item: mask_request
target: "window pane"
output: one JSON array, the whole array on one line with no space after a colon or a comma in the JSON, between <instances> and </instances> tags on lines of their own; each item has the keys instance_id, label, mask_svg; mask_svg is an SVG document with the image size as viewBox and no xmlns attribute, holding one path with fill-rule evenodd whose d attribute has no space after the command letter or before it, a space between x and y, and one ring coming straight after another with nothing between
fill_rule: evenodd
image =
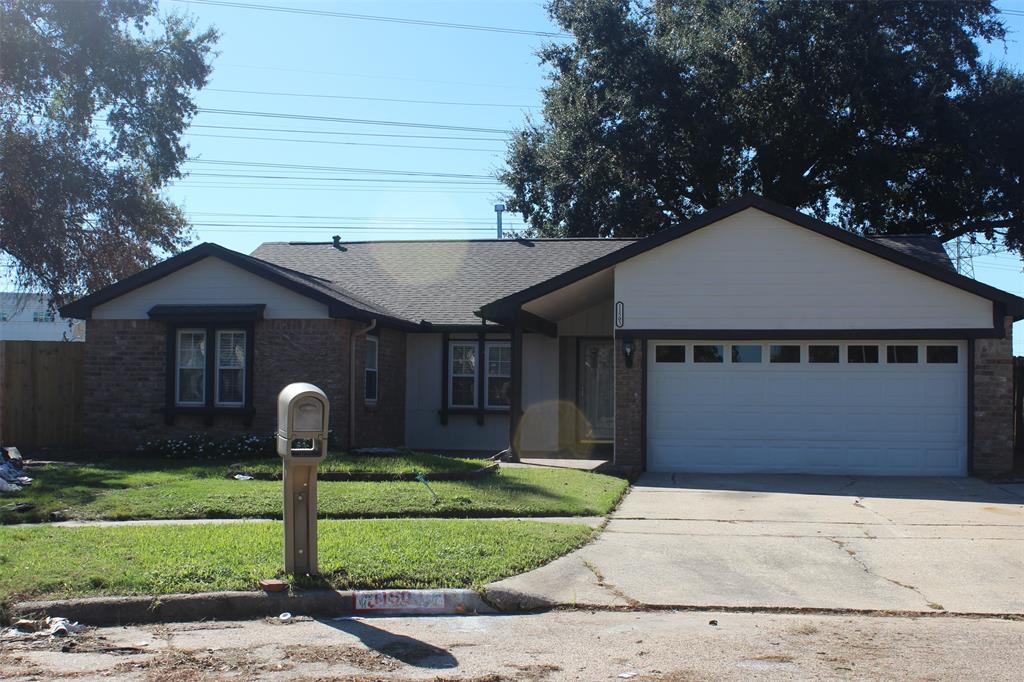
<instances>
[{"instance_id":1,"label":"window pane","mask_svg":"<svg viewBox=\"0 0 1024 682\"><path fill-rule=\"evenodd\" d=\"M493 407L506 407L510 405L510 398L511 378L489 378L488 383L488 388L487 405Z\"/></svg>"},{"instance_id":2,"label":"window pane","mask_svg":"<svg viewBox=\"0 0 1024 682\"><path fill-rule=\"evenodd\" d=\"M378 395L378 373L374 370L368 370L364 372L364 398L368 401L373 401L377 399Z\"/></svg>"},{"instance_id":3,"label":"window pane","mask_svg":"<svg viewBox=\"0 0 1024 682\"><path fill-rule=\"evenodd\" d=\"M879 363L879 357L878 346L872 345L850 345L848 348L848 358L847 362L852 364L875 363Z\"/></svg>"},{"instance_id":4,"label":"window pane","mask_svg":"<svg viewBox=\"0 0 1024 682\"><path fill-rule=\"evenodd\" d=\"M733 345L731 351L732 363L762 363L762 347L759 345Z\"/></svg>"},{"instance_id":5,"label":"window pane","mask_svg":"<svg viewBox=\"0 0 1024 682\"><path fill-rule=\"evenodd\" d=\"M800 345L772 345L770 352L770 363L799 363L801 359Z\"/></svg>"},{"instance_id":6,"label":"window pane","mask_svg":"<svg viewBox=\"0 0 1024 682\"><path fill-rule=\"evenodd\" d=\"M694 345L694 363L719 363L723 362L723 346L719 345Z\"/></svg>"},{"instance_id":7,"label":"window pane","mask_svg":"<svg viewBox=\"0 0 1024 682\"><path fill-rule=\"evenodd\" d=\"M958 361L958 346L947 346L927 346L926 357L927 363L940 364L956 364Z\"/></svg>"},{"instance_id":8,"label":"window pane","mask_svg":"<svg viewBox=\"0 0 1024 682\"><path fill-rule=\"evenodd\" d=\"M368 337L365 349L365 356L364 360L366 369L376 370L378 367L378 345L377 340L370 337Z\"/></svg>"},{"instance_id":9,"label":"window pane","mask_svg":"<svg viewBox=\"0 0 1024 682\"><path fill-rule=\"evenodd\" d=\"M476 385L475 378L471 377L453 377L451 384L452 391L451 398L451 405L459 407L474 407L476 400Z\"/></svg>"},{"instance_id":10,"label":"window pane","mask_svg":"<svg viewBox=\"0 0 1024 682\"><path fill-rule=\"evenodd\" d=\"M918 362L918 347L915 345L889 345L887 348L887 362L891 364L912 364Z\"/></svg>"},{"instance_id":11,"label":"window pane","mask_svg":"<svg viewBox=\"0 0 1024 682\"><path fill-rule=\"evenodd\" d=\"M809 345L808 361L811 363L839 363L839 345Z\"/></svg>"},{"instance_id":12,"label":"window pane","mask_svg":"<svg viewBox=\"0 0 1024 682\"><path fill-rule=\"evenodd\" d=\"M507 345L490 345L487 347L488 359L488 375L493 376L504 377L511 376L511 348Z\"/></svg>"},{"instance_id":13,"label":"window pane","mask_svg":"<svg viewBox=\"0 0 1024 682\"><path fill-rule=\"evenodd\" d=\"M452 345L452 366L451 370L453 375L473 376L476 372L476 352L477 348L476 344L460 344L456 345Z\"/></svg>"},{"instance_id":14,"label":"window pane","mask_svg":"<svg viewBox=\"0 0 1024 682\"><path fill-rule=\"evenodd\" d=\"M178 394L177 401L180 403L200 403L204 402L205 394L205 371L202 369L186 369L179 369L178 378Z\"/></svg>"},{"instance_id":15,"label":"window pane","mask_svg":"<svg viewBox=\"0 0 1024 682\"><path fill-rule=\"evenodd\" d=\"M183 331L178 333L178 367L200 369L205 367L205 332L198 331L194 332Z\"/></svg>"},{"instance_id":16,"label":"window pane","mask_svg":"<svg viewBox=\"0 0 1024 682\"><path fill-rule=\"evenodd\" d=\"M243 369L225 368L218 370L218 403L242 403L244 395L243 376Z\"/></svg>"},{"instance_id":17,"label":"window pane","mask_svg":"<svg viewBox=\"0 0 1024 682\"><path fill-rule=\"evenodd\" d=\"M655 348L655 363L685 363L685 353L686 347L683 345L657 345Z\"/></svg>"},{"instance_id":18,"label":"window pane","mask_svg":"<svg viewBox=\"0 0 1024 682\"><path fill-rule=\"evenodd\" d=\"M218 365L222 368L240 368L244 367L245 359L245 332L239 331L231 331L229 332L218 332Z\"/></svg>"}]
</instances>

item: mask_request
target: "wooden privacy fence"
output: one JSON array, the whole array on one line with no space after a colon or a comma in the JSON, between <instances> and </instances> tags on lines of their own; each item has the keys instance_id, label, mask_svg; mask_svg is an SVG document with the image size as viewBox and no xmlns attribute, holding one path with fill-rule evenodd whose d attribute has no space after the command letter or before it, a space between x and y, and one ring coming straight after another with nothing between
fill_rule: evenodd
<instances>
[{"instance_id":1,"label":"wooden privacy fence","mask_svg":"<svg viewBox=\"0 0 1024 682\"><path fill-rule=\"evenodd\" d=\"M0 341L0 440L3 444L16 446L25 451L47 447L77 447L81 445L82 433L82 376L84 343L70 342L16 341Z\"/></svg>"},{"instance_id":2,"label":"wooden privacy fence","mask_svg":"<svg viewBox=\"0 0 1024 682\"><path fill-rule=\"evenodd\" d=\"M1017 464L1024 464L1024 357L1014 357L1013 387L1014 405L1014 431L1015 459Z\"/></svg>"}]
</instances>

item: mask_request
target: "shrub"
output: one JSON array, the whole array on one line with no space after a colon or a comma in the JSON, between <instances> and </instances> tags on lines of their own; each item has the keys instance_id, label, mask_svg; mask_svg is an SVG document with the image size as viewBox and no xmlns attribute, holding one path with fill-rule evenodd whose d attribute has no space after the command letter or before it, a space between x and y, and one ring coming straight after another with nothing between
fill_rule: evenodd
<instances>
[{"instance_id":1,"label":"shrub","mask_svg":"<svg viewBox=\"0 0 1024 682\"><path fill-rule=\"evenodd\" d=\"M216 439L204 434L192 434L183 438L151 440L141 445L136 450L145 455L172 459L207 460L259 458L276 455L275 435L243 435L222 439Z\"/></svg>"}]
</instances>

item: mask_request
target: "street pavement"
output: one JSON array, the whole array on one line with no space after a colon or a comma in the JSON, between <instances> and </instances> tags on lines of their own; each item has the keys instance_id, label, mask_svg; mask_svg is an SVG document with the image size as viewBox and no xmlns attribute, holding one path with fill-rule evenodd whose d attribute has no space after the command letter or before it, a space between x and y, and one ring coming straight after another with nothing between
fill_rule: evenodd
<instances>
[{"instance_id":1,"label":"street pavement","mask_svg":"<svg viewBox=\"0 0 1024 682\"><path fill-rule=\"evenodd\" d=\"M543 614L323 620L294 619L287 625L269 621L187 623L92 630L63 639L24 644L0 643L0 677L12 680L131 680L187 682L199 680L464 680L476 682L590 680L895 680L1020 680L1020 655L1024 648L1024 622L994 618L930 617L913 618L702 612L602 612L556 611Z\"/></svg>"}]
</instances>

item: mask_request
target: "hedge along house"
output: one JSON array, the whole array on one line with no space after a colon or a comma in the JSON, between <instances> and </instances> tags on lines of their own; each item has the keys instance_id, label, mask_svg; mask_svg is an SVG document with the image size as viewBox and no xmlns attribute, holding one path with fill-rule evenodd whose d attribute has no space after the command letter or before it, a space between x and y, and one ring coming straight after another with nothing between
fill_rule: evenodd
<instances>
[{"instance_id":1,"label":"hedge along house","mask_svg":"<svg viewBox=\"0 0 1024 682\"><path fill-rule=\"evenodd\" d=\"M519 453L609 457L621 466L661 471L765 471L852 474L953 475L1003 472L1013 467L1011 323L1024 315L1024 300L956 274L937 239L925 236L863 238L760 198L747 197L643 240L503 240L264 244L249 257L206 243L64 308L64 315L87 319L85 423L91 441L109 446L202 430L218 434L272 431L274 396L289 381L310 380L328 392L338 440L356 446L399 445L428 450L495 452L511 446Z\"/></svg>"}]
</instances>

